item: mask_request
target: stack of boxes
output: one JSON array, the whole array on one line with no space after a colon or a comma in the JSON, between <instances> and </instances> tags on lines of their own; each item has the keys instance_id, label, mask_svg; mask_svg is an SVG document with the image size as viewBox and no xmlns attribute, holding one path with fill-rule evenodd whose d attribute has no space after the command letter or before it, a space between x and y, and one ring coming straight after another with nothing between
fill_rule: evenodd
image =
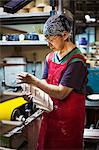
<instances>
[{"instance_id":1,"label":"stack of boxes","mask_svg":"<svg viewBox=\"0 0 99 150\"><path fill-rule=\"evenodd\" d=\"M17 13L37 13L41 12L39 13L44 12L50 12L52 8L51 8L49 0L32 0L32 2L31 2L27 5L24 7L22 8L24 9L20 9Z\"/></svg>"}]
</instances>

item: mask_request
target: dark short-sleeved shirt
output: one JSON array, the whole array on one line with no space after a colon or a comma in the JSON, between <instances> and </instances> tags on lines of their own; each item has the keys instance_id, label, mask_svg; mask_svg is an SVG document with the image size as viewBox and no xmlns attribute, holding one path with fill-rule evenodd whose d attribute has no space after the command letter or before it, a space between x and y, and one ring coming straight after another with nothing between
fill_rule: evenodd
<instances>
[{"instance_id":1,"label":"dark short-sleeved shirt","mask_svg":"<svg viewBox=\"0 0 99 150\"><path fill-rule=\"evenodd\" d=\"M87 75L87 71L86 64L79 58L75 58L71 60L66 69L66 70L63 75L61 79L59 84L72 88L77 92L79 93L86 94L86 87L87 81L86 79ZM81 54L81 52L78 48L74 48L73 50L66 55L61 59L60 58L58 52L54 52L54 54L53 61L58 64L62 64L66 62L69 58L75 54L79 54L77 53ZM44 71L42 77L42 79L47 79L48 75L48 63L47 59L45 60Z\"/></svg>"}]
</instances>

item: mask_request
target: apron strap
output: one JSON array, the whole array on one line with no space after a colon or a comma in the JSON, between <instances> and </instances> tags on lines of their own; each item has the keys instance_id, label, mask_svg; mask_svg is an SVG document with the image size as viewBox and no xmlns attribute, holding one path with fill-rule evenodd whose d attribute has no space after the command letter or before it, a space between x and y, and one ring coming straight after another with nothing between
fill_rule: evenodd
<instances>
[{"instance_id":1,"label":"apron strap","mask_svg":"<svg viewBox=\"0 0 99 150\"><path fill-rule=\"evenodd\" d=\"M51 62L54 55L54 52L50 52L52 53L49 53L48 58L48 63L50 63Z\"/></svg>"},{"instance_id":2,"label":"apron strap","mask_svg":"<svg viewBox=\"0 0 99 150\"><path fill-rule=\"evenodd\" d=\"M70 61L74 58L81 58L79 59L83 60L84 63L86 63L86 60L83 55L79 54L76 54L72 56L67 60L67 64L66 67ZM83 80L82 84L83 86L84 82L87 82L88 78L87 80L87 71L86 69L86 74L84 80Z\"/></svg>"},{"instance_id":3,"label":"apron strap","mask_svg":"<svg viewBox=\"0 0 99 150\"><path fill-rule=\"evenodd\" d=\"M67 60L66 64L67 62L67 64L74 58L81 58L79 59L83 60L84 63L86 63L86 59L84 58L85 57L80 54L76 54L72 56Z\"/></svg>"},{"instance_id":4,"label":"apron strap","mask_svg":"<svg viewBox=\"0 0 99 150\"><path fill-rule=\"evenodd\" d=\"M85 57L80 54L76 54L72 56L66 61L67 65L73 58L81 58L79 59L83 60L84 63L86 63L86 59L84 58ZM54 52L51 52L48 56L48 63L51 61L54 55Z\"/></svg>"}]
</instances>

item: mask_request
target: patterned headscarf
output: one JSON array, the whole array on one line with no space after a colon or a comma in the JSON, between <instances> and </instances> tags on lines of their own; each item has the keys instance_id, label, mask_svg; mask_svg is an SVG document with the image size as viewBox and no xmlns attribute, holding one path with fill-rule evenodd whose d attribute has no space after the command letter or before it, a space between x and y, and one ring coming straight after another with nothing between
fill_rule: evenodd
<instances>
[{"instance_id":1,"label":"patterned headscarf","mask_svg":"<svg viewBox=\"0 0 99 150\"><path fill-rule=\"evenodd\" d=\"M57 15L52 16L49 18L48 19L45 23L44 27L43 32L45 36L49 36L62 35L64 31L66 31L70 33L72 29L73 20L69 18L66 17L66 16L62 14L61 15L55 14Z\"/></svg>"}]
</instances>

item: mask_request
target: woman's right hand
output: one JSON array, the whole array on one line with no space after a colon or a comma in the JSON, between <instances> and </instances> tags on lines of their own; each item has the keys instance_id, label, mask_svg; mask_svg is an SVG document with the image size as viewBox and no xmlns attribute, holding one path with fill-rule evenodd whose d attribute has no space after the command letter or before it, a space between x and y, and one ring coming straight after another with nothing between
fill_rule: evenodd
<instances>
[{"instance_id":1,"label":"woman's right hand","mask_svg":"<svg viewBox=\"0 0 99 150\"><path fill-rule=\"evenodd\" d=\"M33 79L36 78L32 75L26 72L23 72L17 75L17 84L25 83L29 84L33 84Z\"/></svg>"}]
</instances>

